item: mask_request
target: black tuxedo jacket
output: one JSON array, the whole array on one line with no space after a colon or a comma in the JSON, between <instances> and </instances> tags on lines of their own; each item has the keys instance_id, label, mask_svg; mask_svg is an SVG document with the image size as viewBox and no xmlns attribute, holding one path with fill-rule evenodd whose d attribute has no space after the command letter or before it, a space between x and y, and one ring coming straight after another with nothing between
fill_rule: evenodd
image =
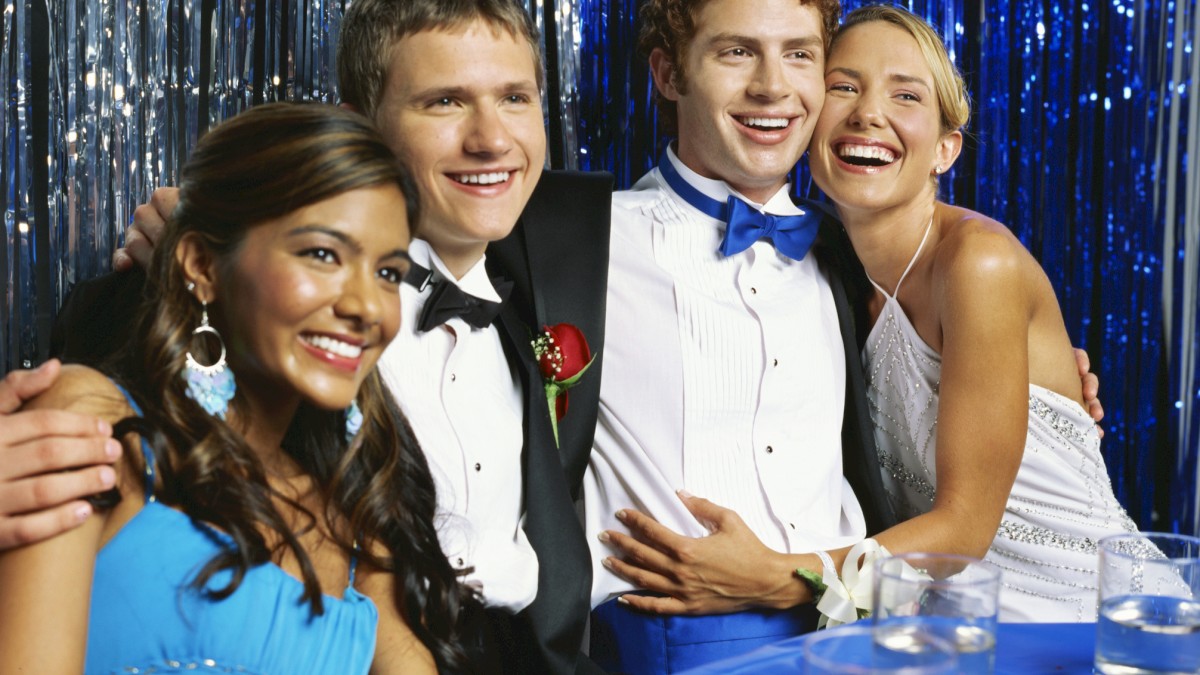
<instances>
[{"instance_id":1,"label":"black tuxedo jacket","mask_svg":"<svg viewBox=\"0 0 1200 675\"><path fill-rule=\"evenodd\" d=\"M846 394L842 432L843 472L863 509L868 533L874 535L894 525L897 521L884 492L874 437L873 425L867 404L865 378L859 354L871 327L866 302L870 298L871 286L842 226L831 214L823 219L813 250L820 265L827 271L839 319L839 325L845 352Z\"/></svg>"},{"instance_id":2,"label":"black tuxedo jacket","mask_svg":"<svg viewBox=\"0 0 1200 675\"><path fill-rule=\"evenodd\" d=\"M513 281L513 292L497 320L509 360L519 374L524 393L525 441L522 466L525 510L525 531L539 558L539 586L536 600L520 616L532 636L536 652L517 650L534 659L520 660L510 670L517 672L551 672L600 671L579 653L589 609L591 573L588 545L575 506L592 445L597 420L603 357L604 325L607 284L612 176L605 173L545 172L511 236L488 247L488 271ZM558 423L559 445L555 446L542 379L529 342L543 325L572 324L581 330L596 360L570 392L569 413Z\"/></svg>"},{"instance_id":3,"label":"black tuxedo jacket","mask_svg":"<svg viewBox=\"0 0 1200 675\"><path fill-rule=\"evenodd\" d=\"M136 267L125 272L116 272L78 283L65 299L52 328L50 343L50 356L59 358L65 362L80 363L99 368L120 354L122 347L129 343L135 329L146 280L145 270Z\"/></svg>"}]
</instances>

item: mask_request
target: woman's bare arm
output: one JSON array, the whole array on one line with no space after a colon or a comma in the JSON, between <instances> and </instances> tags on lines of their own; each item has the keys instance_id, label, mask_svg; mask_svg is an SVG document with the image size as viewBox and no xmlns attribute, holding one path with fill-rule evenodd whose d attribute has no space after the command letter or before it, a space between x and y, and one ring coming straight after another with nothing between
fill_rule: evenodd
<instances>
[{"instance_id":1,"label":"woman's bare arm","mask_svg":"<svg viewBox=\"0 0 1200 675\"><path fill-rule=\"evenodd\" d=\"M0 650L6 672L75 675L83 671L90 597L95 559L103 538L110 514L106 512L89 519L78 528L35 544L0 553ZM112 386L106 378L86 368L64 368L58 381L52 388L25 404L24 410L60 409L112 418L121 414L118 410L109 410L108 416L97 410L96 399L88 393ZM118 485L128 482L118 478Z\"/></svg>"}]
</instances>

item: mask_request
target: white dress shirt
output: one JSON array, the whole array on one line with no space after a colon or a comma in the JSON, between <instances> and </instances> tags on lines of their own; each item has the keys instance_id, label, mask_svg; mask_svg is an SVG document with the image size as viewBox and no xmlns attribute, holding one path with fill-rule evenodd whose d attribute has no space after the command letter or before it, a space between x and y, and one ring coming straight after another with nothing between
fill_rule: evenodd
<instances>
[{"instance_id":1,"label":"white dress shirt","mask_svg":"<svg viewBox=\"0 0 1200 675\"><path fill-rule=\"evenodd\" d=\"M521 526L522 488L523 406L521 388L505 356L496 326L476 329L457 317L424 333L417 332L418 318L432 290L419 291L407 283L401 286L402 320L399 332L378 362L381 375L410 423L430 465L437 492L439 541L453 568L475 567L465 582L481 584L486 604L516 613L528 606L537 594L538 559ZM434 271L435 279L447 279L468 294L487 300L500 300L487 274L482 259L457 282L427 242L414 238L408 252L414 262Z\"/></svg>"},{"instance_id":2,"label":"white dress shirt","mask_svg":"<svg viewBox=\"0 0 1200 675\"><path fill-rule=\"evenodd\" d=\"M798 262L777 253L770 242L762 239L743 252L726 258L717 252L726 225L687 204L668 187L655 168L630 190L614 194L604 362L598 428L584 484L585 522L593 559L593 606L634 588L600 565L613 551L595 538L603 530L626 531L613 514L632 506L674 531L696 538L707 534L674 493L680 488L737 512L768 547L783 553L848 546L866 536L863 512L843 475L840 437L845 401L845 358L833 296L827 279L811 253ZM725 183L702 178L668 154L685 181L722 203L732 192ZM778 215L800 214L784 187L760 209Z\"/></svg>"}]
</instances>

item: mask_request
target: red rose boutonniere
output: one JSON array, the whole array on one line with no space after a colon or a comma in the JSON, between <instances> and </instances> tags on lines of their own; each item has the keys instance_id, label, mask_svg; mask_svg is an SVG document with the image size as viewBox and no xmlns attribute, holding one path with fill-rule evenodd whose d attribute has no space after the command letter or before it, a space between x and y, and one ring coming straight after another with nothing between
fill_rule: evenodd
<instances>
[{"instance_id":1,"label":"red rose boutonniere","mask_svg":"<svg viewBox=\"0 0 1200 675\"><path fill-rule=\"evenodd\" d=\"M554 326L543 326L543 330L531 343L543 379L556 446L558 442L557 423L566 415L568 407L568 389L576 384L590 366L594 358L581 331L572 324L561 323Z\"/></svg>"}]
</instances>

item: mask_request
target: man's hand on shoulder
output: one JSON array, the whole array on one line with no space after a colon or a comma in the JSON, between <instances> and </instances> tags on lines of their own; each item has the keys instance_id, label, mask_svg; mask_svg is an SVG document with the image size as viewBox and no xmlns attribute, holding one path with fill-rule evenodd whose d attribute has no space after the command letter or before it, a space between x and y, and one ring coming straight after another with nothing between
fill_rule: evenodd
<instances>
[{"instance_id":1,"label":"man's hand on shoulder","mask_svg":"<svg viewBox=\"0 0 1200 675\"><path fill-rule=\"evenodd\" d=\"M1090 372L1090 360L1085 350L1076 348L1075 353L1077 365L1081 379L1083 398L1089 413L1097 424L1104 418L1104 412L1098 396L1099 383L1098 376ZM1104 433L1103 429L1098 428L1101 439Z\"/></svg>"},{"instance_id":2,"label":"man's hand on shoulder","mask_svg":"<svg viewBox=\"0 0 1200 675\"><path fill-rule=\"evenodd\" d=\"M58 378L60 366L57 361L50 361L35 370L10 372L0 383L0 551L50 538L81 525L92 512L91 506L81 498L112 488L116 477L112 464L120 455L120 444L111 437L112 429L108 423L91 416L50 409L19 411L24 403L48 390Z\"/></svg>"},{"instance_id":3,"label":"man's hand on shoulder","mask_svg":"<svg viewBox=\"0 0 1200 675\"><path fill-rule=\"evenodd\" d=\"M149 202L138 206L135 210L133 220L125 233L125 245L113 253L113 271L124 271L132 268L134 264L143 268L147 267L154 249L163 234L167 220L178 203L179 195L179 188L161 187L154 191Z\"/></svg>"},{"instance_id":4,"label":"man's hand on shoulder","mask_svg":"<svg viewBox=\"0 0 1200 675\"><path fill-rule=\"evenodd\" d=\"M600 534L601 540L618 554L605 559L604 564L612 572L641 588L667 597L624 595L620 600L633 608L650 613L700 615L730 613L755 608L788 608L811 600L807 586L793 574L793 567L789 558L766 547L735 512L681 491L679 497L695 518L711 532L708 536L700 538L685 537L670 530L643 513L630 509L619 512L618 517L630 530L631 535L608 530Z\"/></svg>"}]
</instances>

